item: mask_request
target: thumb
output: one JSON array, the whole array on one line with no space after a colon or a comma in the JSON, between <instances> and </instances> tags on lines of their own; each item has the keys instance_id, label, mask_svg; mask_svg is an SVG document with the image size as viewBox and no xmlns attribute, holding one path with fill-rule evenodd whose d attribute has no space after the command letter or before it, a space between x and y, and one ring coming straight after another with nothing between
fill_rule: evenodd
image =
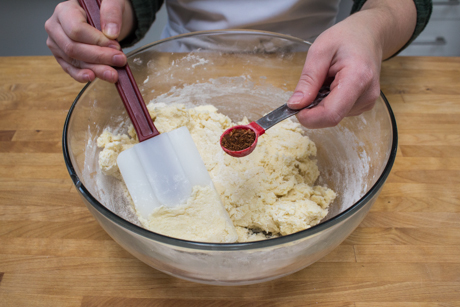
<instances>
[{"instance_id":1,"label":"thumb","mask_svg":"<svg viewBox=\"0 0 460 307\"><path fill-rule=\"evenodd\" d=\"M122 23L123 14L125 2L125 0L104 0L101 4L100 12L101 16L100 16L102 32L106 35L105 36L111 39L117 39L120 34Z\"/></svg>"},{"instance_id":2,"label":"thumb","mask_svg":"<svg viewBox=\"0 0 460 307\"><path fill-rule=\"evenodd\" d=\"M287 102L288 107L294 109L300 109L305 107L312 103L316 97L326 78L329 70L332 58L332 54L315 50L314 43L307 54L306 60L298 83L293 94Z\"/></svg>"}]
</instances>

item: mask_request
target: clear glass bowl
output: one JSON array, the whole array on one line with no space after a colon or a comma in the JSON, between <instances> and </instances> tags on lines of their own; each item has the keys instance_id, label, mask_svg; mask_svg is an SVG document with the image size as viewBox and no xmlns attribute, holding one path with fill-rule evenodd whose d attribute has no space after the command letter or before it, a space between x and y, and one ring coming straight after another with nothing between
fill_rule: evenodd
<instances>
[{"instance_id":1,"label":"clear glass bowl","mask_svg":"<svg viewBox=\"0 0 460 307\"><path fill-rule=\"evenodd\" d=\"M219 244L194 242L172 238L143 229L131 211L126 209L128 205L117 187L117 181L101 174L98 164L97 137L108 127L119 132L127 131L129 120L114 85L98 80L85 86L74 102L68 114L63 133L63 151L69 173L81 197L91 213L112 238L133 255L150 266L168 274L196 282L220 285L239 285L267 281L296 272L320 259L337 247L361 222L377 198L395 160L397 145L397 134L395 118L382 92L373 109L357 117L346 118L337 127L304 131L316 144L318 149L317 161L321 175L317 182L335 190L338 196L325 219L319 224L303 231L277 238L247 243ZM147 45L129 54L129 63L146 102L168 93L173 88L183 88L185 84L205 83L214 84L215 88L187 99L191 105L212 104L236 122L247 116L249 120L255 120L284 103L274 92L292 91L297 83L310 43L291 37L267 32L235 30L191 33L167 39ZM229 93L228 86L234 86L238 93ZM220 86L226 87L226 91L221 91ZM259 88L269 88L265 92Z\"/></svg>"}]
</instances>

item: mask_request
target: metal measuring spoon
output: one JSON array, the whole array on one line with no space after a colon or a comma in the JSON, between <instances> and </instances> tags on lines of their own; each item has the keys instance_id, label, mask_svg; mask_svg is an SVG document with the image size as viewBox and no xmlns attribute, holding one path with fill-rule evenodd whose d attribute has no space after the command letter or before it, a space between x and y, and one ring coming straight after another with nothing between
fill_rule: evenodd
<instances>
[{"instance_id":1,"label":"metal measuring spoon","mask_svg":"<svg viewBox=\"0 0 460 307\"><path fill-rule=\"evenodd\" d=\"M266 130L270 128L281 121L298 113L304 109L310 109L316 106L330 93L330 89L329 85L322 87L319 91L318 95L312 103L304 108L295 110L290 108L285 104L274 110L258 120L250 123L246 125L240 125L234 126L224 131L220 139L220 144L223 150L228 154L234 157L243 157L249 155L255 148L257 144L258 137L264 134ZM236 129L247 129L253 131L255 134L255 138L253 143L248 147L244 149L235 151L228 149L222 145L223 138L224 138Z\"/></svg>"}]
</instances>

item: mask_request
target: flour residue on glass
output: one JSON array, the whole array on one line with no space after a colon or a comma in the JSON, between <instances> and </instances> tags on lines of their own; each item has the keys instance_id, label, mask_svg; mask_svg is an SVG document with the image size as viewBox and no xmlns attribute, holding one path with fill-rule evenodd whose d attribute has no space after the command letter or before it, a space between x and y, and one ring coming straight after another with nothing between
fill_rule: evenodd
<instances>
[{"instance_id":1,"label":"flour residue on glass","mask_svg":"<svg viewBox=\"0 0 460 307\"><path fill-rule=\"evenodd\" d=\"M275 107L283 104L288 100L292 93L265 83L263 78L258 78L254 81L248 74L237 77L221 77L202 82L173 87L167 92L157 96L148 103L149 111L155 112L160 109L168 111L164 107L180 104L190 108L198 107L203 108L207 105L214 105L220 113L224 114L232 121L243 124L259 118L271 110L267 106ZM299 126L296 118L284 122L291 129L303 129L303 133L313 139L318 146L318 150L316 158L321 174L317 183L331 188L337 192L338 197L329 209L329 213L337 214L353 204L357 200L367 191L368 187L364 179L369 169L369 159L365 151L359 151L359 141L353 133L345 128L332 128L334 132L340 134L340 138L334 137L333 144L322 137L323 132L319 130L308 130ZM130 207L130 203L125 191L112 180L98 175L98 194L101 200L108 208L129 221L139 224L138 220ZM217 165L226 165L226 157L218 143L223 130L218 130L205 137L215 138L218 149L203 148L200 152L204 160L208 161L207 168L213 175L213 180L217 188L221 188L228 182L238 182L242 179L236 173L229 171L219 174L220 169ZM166 130L179 125L187 125L187 121L180 123L182 119L173 117L167 120L159 120L158 125ZM279 146L290 146L288 141L279 138ZM248 179L257 174L257 169L247 171ZM227 208L231 214L238 215L238 209ZM201 60L191 57L192 64L199 64ZM203 125L212 125L212 120L202 120ZM282 214L290 214L289 207L281 206L282 210L288 210ZM212 112L201 112L207 116L213 117ZM347 163L343 166L343 156L346 156ZM248 236L257 236L257 233L248 233ZM107 130L116 131L120 130L108 127ZM342 157L333 157L340 154ZM89 152L94 152L94 147ZM268 234L261 232L263 236Z\"/></svg>"}]
</instances>

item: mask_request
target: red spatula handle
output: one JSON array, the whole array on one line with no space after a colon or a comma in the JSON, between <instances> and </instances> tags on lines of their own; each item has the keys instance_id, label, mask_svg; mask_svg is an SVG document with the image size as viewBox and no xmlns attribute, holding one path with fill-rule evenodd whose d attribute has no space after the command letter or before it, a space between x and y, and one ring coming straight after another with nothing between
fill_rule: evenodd
<instances>
[{"instance_id":1,"label":"red spatula handle","mask_svg":"<svg viewBox=\"0 0 460 307\"><path fill-rule=\"evenodd\" d=\"M116 85L117 89L135 129L137 133L140 142L144 141L159 134L151 119L143 99L128 64L122 68L114 67L117 71L119 76ZM80 4L87 14L88 23L99 30L101 30L100 17L100 0L79 0Z\"/></svg>"}]
</instances>

